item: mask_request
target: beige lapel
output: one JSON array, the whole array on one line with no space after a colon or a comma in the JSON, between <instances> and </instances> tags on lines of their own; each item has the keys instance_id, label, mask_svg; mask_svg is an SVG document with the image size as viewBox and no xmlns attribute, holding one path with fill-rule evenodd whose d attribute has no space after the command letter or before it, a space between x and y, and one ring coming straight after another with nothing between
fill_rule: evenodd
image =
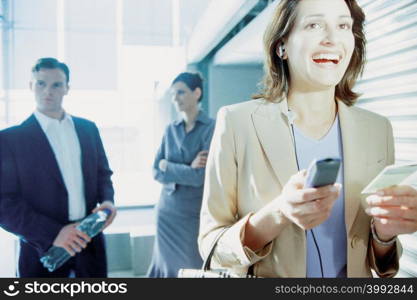
<instances>
[{"instance_id":1,"label":"beige lapel","mask_svg":"<svg viewBox=\"0 0 417 300\"><path fill-rule=\"evenodd\" d=\"M369 133L367 123L365 118L359 118L359 113L348 107L342 102L342 101L338 101L339 115L342 138L343 150L344 184L345 208L345 217L347 234L349 234L351 228L360 207L360 194L366 174L367 154L367 142L369 138Z\"/></svg>"},{"instance_id":2,"label":"beige lapel","mask_svg":"<svg viewBox=\"0 0 417 300\"><path fill-rule=\"evenodd\" d=\"M284 100L279 103L272 103L265 101L252 113L252 120L260 143L276 175L282 186L284 186L291 176L297 172L297 166L291 131L285 114L288 110L287 101Z\"/></svg>"},{"instance_id":3,"label":"beige lapel","mask_svg":"<svg viewBox=\"0 0 417 300\"><path fill-rule=\"evenodd\" d=\"M349 108L341 101L338 102L340 124L342 137L343 151L345 210L346 227L348 234L360 207L360 192L363 185L366 175L364 171L367 161L367 141L369 137L368 127L364 118L359 118L358 113ZM252 113L252 119L258 138L275 173L282 186L284 186L291 176L297 172L297 167L292 135L285 113L289 110L285 99L279 103L273 103L265 102L259 106L257 110Z\"/></svg>"}]
</instances>

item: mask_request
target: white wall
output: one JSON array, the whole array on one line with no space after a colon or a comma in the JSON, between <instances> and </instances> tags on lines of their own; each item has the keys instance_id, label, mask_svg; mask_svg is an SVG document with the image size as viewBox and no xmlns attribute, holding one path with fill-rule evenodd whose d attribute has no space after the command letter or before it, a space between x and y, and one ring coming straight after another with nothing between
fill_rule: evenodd
<instances>
[{"instance_id":1,"label":"white wall","mask_svg":"<svg viewBox=\"0 0 417 300\"><path fill-rule=\"evenodd\" d=\"M0 258L0 278L11 277L15 277L16 252L16 246L15 248L17 238L16 237L0 228L0 247L1 251Z\"/></svg>"},{"instance_id":2,"label":"white wall","mask_svg":"<svg viewBox=\"0 0 417 300\"><path fill-rule=\"evenodd\" d=\"M236 66L217 66L211 65L208 69L208 78L209 113L211 117L216 117L217 112L220 107L249 100L253 94L257 93L258 90L257 85L262 79L263 75L263 70L261 65L250 65L244 66L240 65Z\"/></svg>"}]
</instances>

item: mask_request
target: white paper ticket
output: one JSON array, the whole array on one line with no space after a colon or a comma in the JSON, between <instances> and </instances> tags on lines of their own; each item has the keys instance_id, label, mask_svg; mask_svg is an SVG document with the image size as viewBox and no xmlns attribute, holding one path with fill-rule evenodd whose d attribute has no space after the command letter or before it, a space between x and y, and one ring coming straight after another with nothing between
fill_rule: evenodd
<instances>
[{"instance_id":1,"label":"white paper ticket","mask_svg":"<svg viewBox=\"0 0 417 300\"><path fill-rule=\"evenodd\" d=\"M409 165L404 165L398 166L394 165L384 168L365 188L361 193L366 194L374 193L380 189L395 185L403 184L407 184L415 186L417 185L417 164L413 164Z\"/></svg>"}]
</instances>

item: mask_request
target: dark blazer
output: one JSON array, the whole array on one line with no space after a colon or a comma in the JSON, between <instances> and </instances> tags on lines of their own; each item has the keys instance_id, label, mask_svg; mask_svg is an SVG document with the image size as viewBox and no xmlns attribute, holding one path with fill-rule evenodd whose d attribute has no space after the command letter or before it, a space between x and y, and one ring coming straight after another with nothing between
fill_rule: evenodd
<instances>
[{"instance_id":1,"label":"dark blazer","mask_svg":"<svg viewBox=\"0 0 417 300\"><path fill-rule=\"evenodd\" d=\"M0 184L0 226L20 237L19 273L20 277L56 277L67 276L70 267L74 267L78 277L107 277L107 270L104 241L101 233L88 244L87 248L70 260L66 265L51 274L40 264L39 259L49 248L63 226L70 223L68 216L68 194L60 171L52 149L47 138L34 115L32 115L20 125L6 129L0 132L0 155L1 161ZM111 178L112 172L109 167L98 129L93 122L80 118L72 117L80 144L87 215L91 212L97 204L107 200L113 201L114 193Z\"/></svg>"}]
</instances>

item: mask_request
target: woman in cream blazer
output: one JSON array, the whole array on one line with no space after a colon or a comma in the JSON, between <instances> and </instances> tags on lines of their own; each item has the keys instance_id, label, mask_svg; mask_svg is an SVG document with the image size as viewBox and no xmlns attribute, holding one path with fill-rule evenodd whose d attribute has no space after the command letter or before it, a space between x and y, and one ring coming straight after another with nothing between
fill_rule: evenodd
<instances>
[{"instance_id":1,"label":"woman in cream blazer","mask_svg":"<svg viewBox=\"0 0 417 300\"><path fill-rule=\"evenodd\" d=\"M351 89L363 68L365 57L365 39L363 33L364 14L355 1L334 0L304 0L300 1L282 0L279 5L263 38L267 54L265 69L264 93L258 99L221 108L218 113L216 126L207 163L203 202L200 219L199 249L204 259L209 253L213 241L224 227L228 227L219 240L213 255L214 267L228 268L234 273L245 274L250 266L254 266L255 275L263 277L306 277L306 231L324 221L327 216L317 215L318 221L303 222L307 219L298 218L287 188L301 177L297 170L297 163L289 115L289 108L301 117L294 124L310 133L316 133L302 121L311 106L305 104L311 100L320 107L317 111L318 118L324 116L332 121L319 130L319 137L324 135L337 115L339 119L344 167L344 217L347 241L346 246L347 277L372 277L372 268L379 277L393 277L398 270L401 247L395 233L391 233L376 216L373 235L371 231L371 218L361 205L361 190L387 165L394 164L394 145L391 125L386 118L353 106L358 96ZM330 211L339 192L336 188L322 188L324 210ZM306 191L299 187L298 194L303 195L296 201L303 201Z\"/></svg>"},{"instance_id":2,"label":"woman in cream blazer","mask_svg":"<svg viewBox=\"0 0 417 300\"><path fill-rule=\"evenodd\" d=\"M254 273L263 277L306 277L306 242L304 230L283 216L277 216L281 232L278 237L257 254L241 244L241 238L244 234L247 221L250 216L280 195L285 184L297 170L295 155L287 113L287 100L275 104L261 99L222 108L218 113L217 122L207 165L206 178L200 227L200 249L204 258L207 254L212 241L222 227L231 226L220 239L215 251L214 260L222 267L229 268L238 273L245 273L250 265L255 264ZM345 219L348 236L347 277L370 277L372 267L381 276L394 275L398 268L398 250L387 268L380 270L376 263L370 241L370 219L361 206L360 192L385 166L394 163L394 151L391 125L387 119L359 108L347 107L342 101L338 101L340 124L342 134L345 183Z\"/></svg>"}]
</instances>

